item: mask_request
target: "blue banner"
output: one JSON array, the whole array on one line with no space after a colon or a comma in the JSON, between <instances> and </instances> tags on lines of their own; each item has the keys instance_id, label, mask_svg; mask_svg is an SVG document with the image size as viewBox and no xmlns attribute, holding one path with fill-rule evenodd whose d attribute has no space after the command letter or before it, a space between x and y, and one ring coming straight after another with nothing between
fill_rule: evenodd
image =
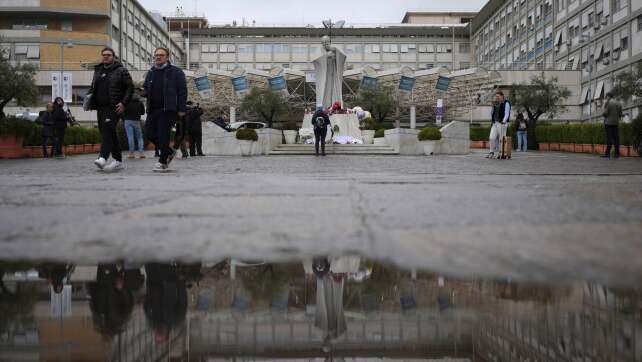
<instances>
[{"instance_id":1,"label":"blue banner","mask_svg":"<svg viewBox=\"0 0 642 362\"><path fill-rule=\"evenodd\" d=\"M416 80L412 77L402 76L400 80L399 87L400 90L407 91L412 91L415 85Z\"/></svg>"},{"instance_id":2,"label":"blue banner","mask_svg":"<svg viewBox=\"0 0 642 362\"><path fill-rule=\"evenodd\" d=\"M363 76L360 86L360 88L368 90L374 90L377 88L378 80L377 78L367 76Z\"/></svg>"},{"instance_id":3,"label":"blue banner","mask_svg":"<svg viewBox=\"0 0 642 362\"><path fill-rule=\"evenodd\" d=\"M287 85L284 77L282 76L276 76L278 77L271 78L268 80L269 84L271 90L277 91L286 89Z\"/></svg>"},{"instance_id":4,"label":"blue banner","mask_svg":"<svg viewBox=\"0 0 642 362\"><path fill-rule=\"evenodd\" d=\"M235 92L239 92L244 91L248 89L248 84L247 80L245 76L240 76L232 79L232 81Z\"/></svg>"},{"instance_id":5,"label":"blue banner","mask_svg":"<svg viewBox=\"0 0 642 362\"><path fill-rule=\"evenodd\" d=\"M439 77L436 84L436 88L437 90L446 91L448 90L449 84L451 80L450 78L439 76Z\"/></svg>"}]
</instances>

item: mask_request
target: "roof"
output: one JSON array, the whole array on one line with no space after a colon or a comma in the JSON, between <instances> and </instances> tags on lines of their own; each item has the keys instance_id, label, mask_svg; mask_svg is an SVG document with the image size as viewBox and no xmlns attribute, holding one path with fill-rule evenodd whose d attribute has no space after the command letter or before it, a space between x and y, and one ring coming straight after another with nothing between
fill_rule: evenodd
<instances>
[{"instance_id":1,"label":"roof","mask_svg":"<svg viewBox=\"0 0 642 362\"><path fill-rule=\"evenodd\" d=\"M407 11L402 19L402 23L408 23L409 18L410 16L425 15L448 15L452 16L456 15L475 16L477 13L477 11L469 10L453 10L451 11Z\"/></svg>"}]
</instances>

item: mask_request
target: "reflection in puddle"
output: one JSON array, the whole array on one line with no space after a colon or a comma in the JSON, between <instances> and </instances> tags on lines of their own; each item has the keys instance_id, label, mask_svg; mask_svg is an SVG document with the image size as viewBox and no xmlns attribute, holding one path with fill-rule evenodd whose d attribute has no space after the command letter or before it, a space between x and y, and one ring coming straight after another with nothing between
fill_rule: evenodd
<instances>
[{"instance_id":1,"label":"reflection in puddle","mask_svg":"<svg viewBox=\"0 0 642 362\"><path fill-rule=\"evenodd\" d=\"M639 290L616 289L588 282L552 286L470 278L453 278L422 270L403 270L387 264L352 256L312 258L298 262L274 263L231 259L193 264L171 263L124 263L89 265L75 264L0 262L0 360L15 361L33 360L202 361L261 360L298 361L412 361L416 360L483 361L642 361L641 294Z\"/></svg>"}]
</instances>

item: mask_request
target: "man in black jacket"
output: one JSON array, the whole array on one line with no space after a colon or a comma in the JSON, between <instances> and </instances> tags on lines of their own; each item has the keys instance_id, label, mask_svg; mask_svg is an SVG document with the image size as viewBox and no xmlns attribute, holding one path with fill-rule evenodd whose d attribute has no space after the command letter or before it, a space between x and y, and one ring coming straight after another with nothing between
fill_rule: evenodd
<instances>
[{"instance_id":1,"label":"man in black jacket","mask_svg":"<svg viewBox=\"0 0 642 362\"><path fill-rule=\"evenodd\" d=\"M189 101L187 103L188 108L187 111L187 126L190 137L190 156L193 157L197 155L200 156L205 156L202 151L202 126L201 117L204 113L202 109L198 103L197 103L195 107L192 107L193 102Z\"/></svg>"},{"instance_id":2,"label":"man in black jacket","mask_svg":"<svg viewBox=\"0 0 642 362\"><path fill-rule=\"evenodd\" d=\"M185 116L187 96L186 76L181 69L171 64L169 60L169 53L168 49L160 47L154 51L154 66L146 74L144 85L148 114L146 122L147 137L161 150L160 158L153 171L158 172L166 171L177 152L169 146L171 128L178 118Z\"/></svg>"},{"instance_id":3,"label":"man in black jacket","mask_svg":"<svg viewBox=\"0 0 642 362\"><path fill-rule=\"evenodd\" d=\"M322 105L318 105L316 110L312 117L312 124L314 129L315 139L315 155L319 157L319 144L321 147L321 155L325 157L325 141L327 133L328 126L330 125L330 119L328 115L324 110Z\"/></svg>"},{"instance_id":4,"label":"man in black jacket","mask_svg":"<svg viewBox=\"0 0 642 362\"><path fill-rule=\"evenodd\" d=\"M102 63L95 66L93 80L89 91L91 95L90 108L97 111L98 124L102 138L100 157L93 162L97 167L106 171L116 171L123 168L121 151L116 132L117 124L133 94L133 84L131 76L125 67L116 58L115 52L112 48L106 47L102 50ZM110 153L114 160L106 166Z\"/></svg>"}]
</instances>

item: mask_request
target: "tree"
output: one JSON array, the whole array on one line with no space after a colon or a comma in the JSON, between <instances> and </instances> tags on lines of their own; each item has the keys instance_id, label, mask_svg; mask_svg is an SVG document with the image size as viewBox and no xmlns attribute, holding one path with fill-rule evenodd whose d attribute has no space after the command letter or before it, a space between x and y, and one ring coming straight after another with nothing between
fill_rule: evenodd
<instances>
[{"instance_id":1,"label":"tree","mask_svg":"<svg viewBox=\"0 0 642 362\"><path fill-rule=\"evenodd\" d=\"M5 115L3 111L4 107L14 98L19 105L24 106L33 103L37 100L38 90L34 79L37 69L36 65L30 64L11 64L4 53L0 51L0 119L4 119Z\"/></svg>"},{"instance_id":2,"label":"tree","mask_svg":"<svg viewBox=\"0 0 642 362\"><path fill-rule=\"evenodd\" d=\"M642 99L642 62L638 62L633 71L618 73L612 92L615 97L622 100L627 100L634 96Z\"/></svg>"},{"instance_id":3,"label":"tree","mask_svg":"<svg viewBox=\"0 0 642 362\"><path fill-rule=\"evenodd\" d=\"M262 119L271 128L275 118L287 111L287 105L280 93L267 89L261 89L257 87L253 87L243 100L241 104L241 109L250 114Z\"/></svg>"},{"instance_id":4,"label":"tree","mask_svg":"<svg viewBox=\"0 0 642 362\"><path fill-rule=\"evenodd\" d=\"M554 118L567 108L562 104L571 94L569 89L558 84L558 80L555 76L547 80L544 74L532 76L530 84L520 84L512 86L511 93L512 102L516 109L525 111L528 116L529 123L535 124L541 115L547 114L550 119Z\"/></svg>"},{"instance_id":5,"label":"tree","mask_svg":"<svg viewBox=\"0 0 642 362\"><path fill-rule=\"evenodd\" d=\"M383 86L372 90L368 89L369 90L364 89L360 90L359 95L356 101L357 105L370 112L377 121L379 123L383 122L389 113L393 111L395 107L395 103L393 95L393 88L388 86Z\"/></svg>"}]
</instances>

